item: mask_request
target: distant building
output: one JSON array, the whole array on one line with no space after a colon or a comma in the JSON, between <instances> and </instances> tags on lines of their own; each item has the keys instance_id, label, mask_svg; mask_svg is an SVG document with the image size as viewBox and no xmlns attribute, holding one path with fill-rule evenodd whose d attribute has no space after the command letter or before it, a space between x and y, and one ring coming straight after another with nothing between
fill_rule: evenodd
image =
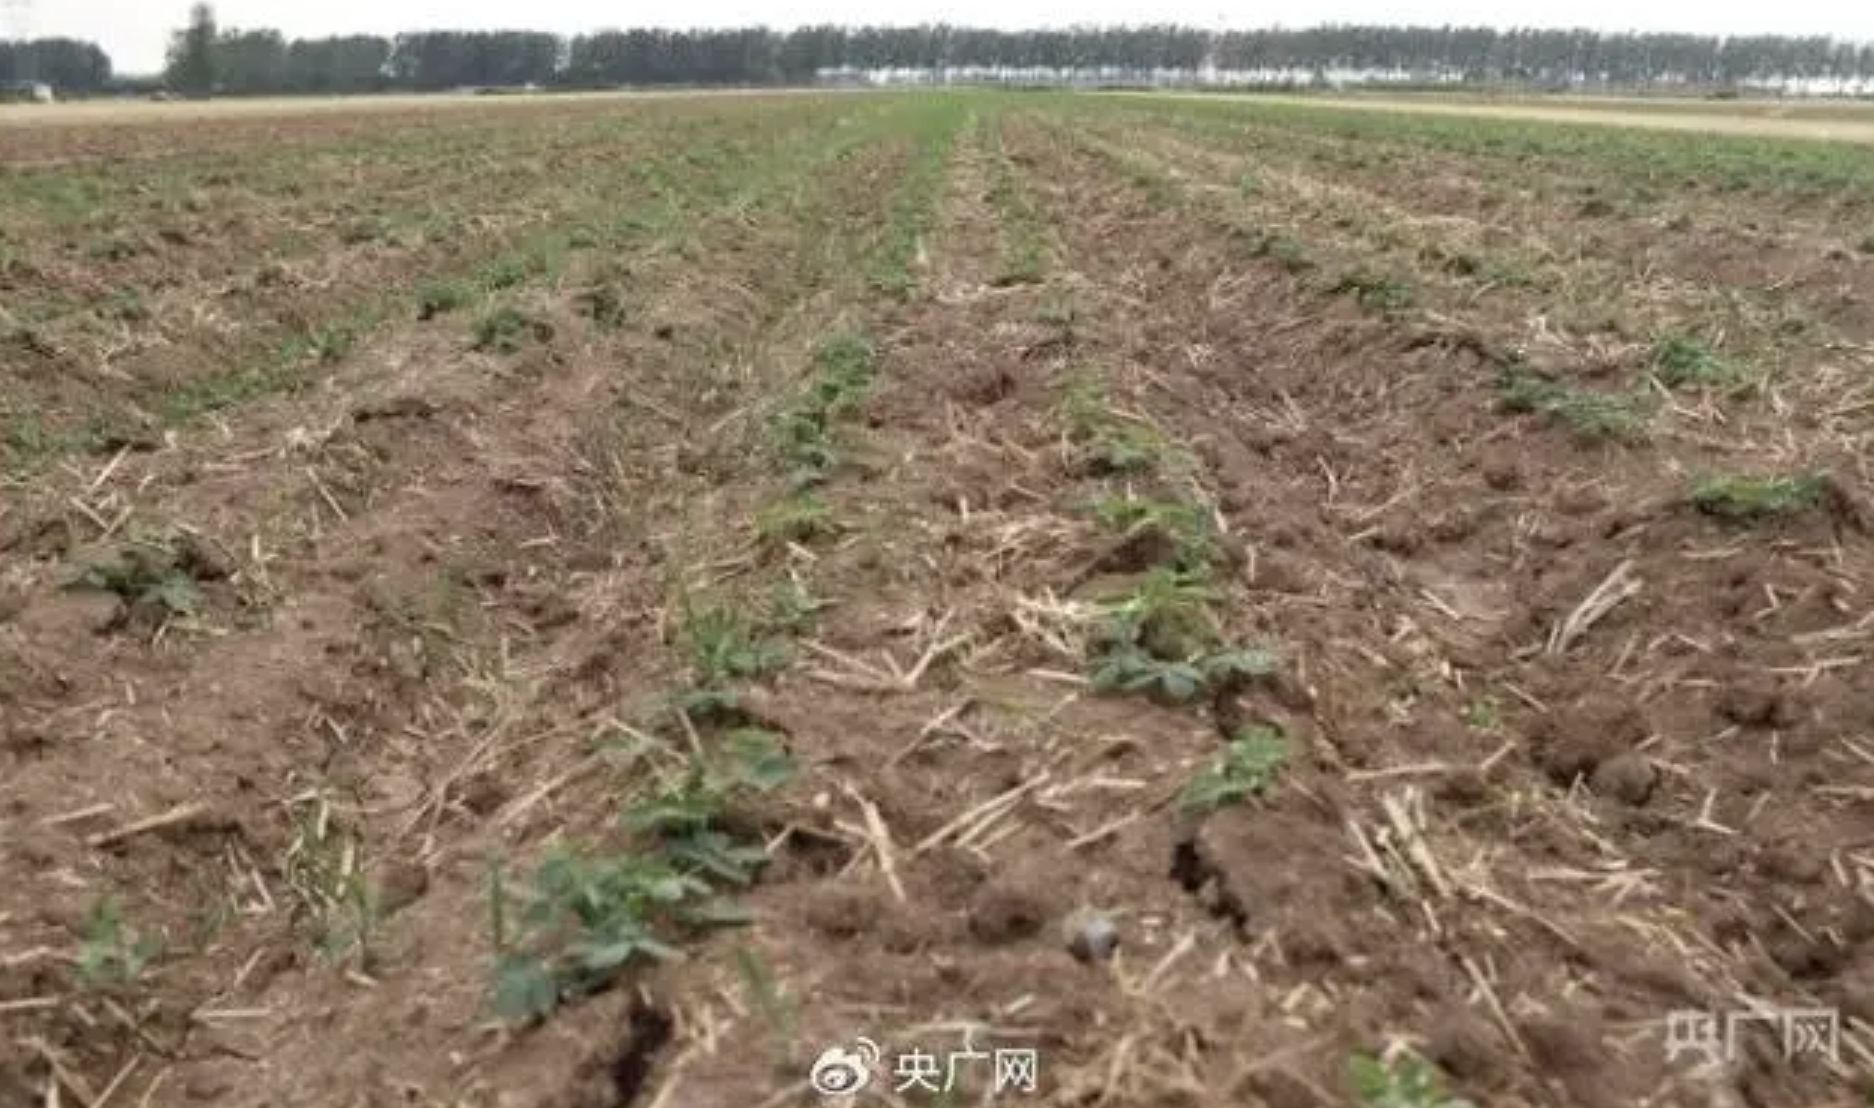
<instances>
[{"instance_id":1,"label":"distant building","mask_svg":"<svg viewBox=\"0 0 1874 1108\"><path fill-rule=\"evenodd\" d=\"M17 81L0 85L0 103L36 103L49 104L55 101L54 91L50 85L41 82L25 81Z\"/></svg>"}]
</instances>

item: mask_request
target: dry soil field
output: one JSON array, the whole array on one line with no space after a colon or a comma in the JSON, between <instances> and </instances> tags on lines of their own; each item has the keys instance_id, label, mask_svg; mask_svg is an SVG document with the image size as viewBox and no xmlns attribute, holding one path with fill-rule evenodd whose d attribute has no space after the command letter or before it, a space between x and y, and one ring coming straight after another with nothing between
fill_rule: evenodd
<instances>
[{"instance_id":1,"label":"dry soil field","mask_svg":"<svg viewBox=\"0 0 1874 1108\"><path fill-rule=\"evenodd\" d=\"M0 1104L747 1108L816 1103L809 1067L832 1046L881 1050L861 1105L1200 1106L1861 1108L1874 1090L1874 159L1858 146L1239 102L958 95L583 100L39 125L5 131L0 179ZM1673 1013L1707 1013L1736 1040L1691 1051ZM1829 1014L1840 1041L1783 1040L1798 1011Z\"/></svg>"}]
</instances>

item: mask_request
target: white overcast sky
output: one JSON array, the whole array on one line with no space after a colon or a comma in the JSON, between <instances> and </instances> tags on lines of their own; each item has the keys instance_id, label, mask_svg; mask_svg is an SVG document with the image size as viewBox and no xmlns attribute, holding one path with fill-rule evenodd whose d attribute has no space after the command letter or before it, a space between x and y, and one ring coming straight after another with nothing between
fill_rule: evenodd
<instances>
[{"instance_id":1,"label":"white overcast sky","mask_svg":"<svg viewBox=\"0 0 1874 1108\"><path fill-rule=\"evenodd\" d=\"M519 27L570 34L619 25L714 26L761 24L782 28L814 22L890 24L938 22L1007 28L1172 21L1207 27L1311 26L1322 23L1459 24L1590 27L1603 30L1668 30L1715 34L1825 34L1862 41L1874 41L1874 4L1863 0L1582 0L1564 5L1535 0L1265 0L1258 4L1227 8L1214 0L1080 0L1071 7L1031 0L697 0L652 9L598 0L235 0L222 0L214 5L223 26L274 27L293 37L435 28L481 29ZM120 72L137 73L160 69L167 32L185 19L188 0L26 0L28 26L0 28L4 34L65 35L97 41L110 53Z\"/></svg>"}]
</instances>

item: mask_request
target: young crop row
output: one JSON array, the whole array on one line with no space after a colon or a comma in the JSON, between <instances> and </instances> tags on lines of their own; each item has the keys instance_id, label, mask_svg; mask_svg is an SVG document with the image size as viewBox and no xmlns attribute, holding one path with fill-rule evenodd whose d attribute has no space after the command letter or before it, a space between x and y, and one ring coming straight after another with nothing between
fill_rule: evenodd
<instances>
[{"instance_id":1,"label":"young crop row","mask_svg":"<svg viewBox=\"0 0 1874 1108\"><path fill-rule=\"evenodd\" d=\"M678 641L687 678L629 728L628 756L661 763L657 785L628 803L620 817L624 848L555 852L519 881L496 869L490 877L491 935L496 952L491 993L496 1012L510 1020L538 1019L569 999L605 986L634 961L669 957L675 944L708 928L745 922L751 917L729 898L752 885L767 856L742 807L748 798L783 786L794 772L784 735L745 705L745 688L775 678L792 663L795 638L810 631L824 604L797 572L773 582L765 604L745 588L732 595L687 590L678 598ZM784 555L789 547L834 539L842 526L819 492L842 471L842 446L877 374L878 352L869 337L853 330L824 337L813 349L811 370L776 406L764 425L760 453L784 471L783 490L749 520L757 542ZM908 127L915 147L881 233L868 243L842 241L876 293L894 300L912 294L919 239L928 228L955 124L954 113L924 113L891 119L877 137L896 142ZM743 968L763 979L761 966Z\"/></svg>"},{"instance_id":2,"label":"young crop row","mask_svg":"<svg viewBox=\"0 0 1874 1108\"><path fill-rule=\"evenodd\" d=\"M1064 137L1109 165L1156 207L1188 211L1226 231L1252 257L1266 259L1319 295L1348 297L1372 314L1403 326L1415 325L1439 333L1470 324L1466 299L1433 293L1438 286L1422 276L1414 281L1371 266L1376 253L1367 242L1338 235L1318 214L1271 207L1262 191L1250 183L1231 190L1175 174L1143 148L1108 141L1096 129L1087 127ZM1766 372L1728 357L1702 339L1677 330L1662 330L1649 341L1634 385L1624 390L1581 384L1551 370L1533 370L1520 352L1517 335L1499 336L1489 348L1498 369L1495 382L1501 408L1508 414L1534 414L1558 425L1585 441L1637 445L1648 442L1662 410L1675 395L1685 395L1702 404L1745 403L1763 394ZM1687 501L1711 511L1712 490L1765 481L1808 488L1824 478L1813 471L1781 474L1703 474L1687 485ZM1821 501L1812 497L1783 502L1773 511L1717 511L1732 519L1761 520ZM1479 319L1473 326L1489 335L1491 325Z\"/></svg>"}]
</instances>

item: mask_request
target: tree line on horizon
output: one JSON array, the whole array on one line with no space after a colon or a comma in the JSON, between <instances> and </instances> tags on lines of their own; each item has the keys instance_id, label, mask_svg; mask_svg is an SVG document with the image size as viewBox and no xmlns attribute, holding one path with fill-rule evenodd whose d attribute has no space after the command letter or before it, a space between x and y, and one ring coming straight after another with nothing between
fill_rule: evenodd
<instances>
[{"instance_id":1,"label":"tree line on horizon","mask_svg":"<svg viewBox=\"0 0 1874 1108\"><path fill-rule=\"evenodd\" d=\"M1686 84L1717 87L1795 79L1874 80L1874 46L1815 36L1716 37L1685 34L1456 27L1341 26L1213 32L1172 24L1013 31L934 25L883 27L812 26L784 33L760 27L708 30L610 30L570 37L528 31L420 31L390 36L358 35L290 40L274 29L220 29L209 6L197 3L187 26L173 35L161 84L187 94L348 93L512 86L743 85L802 83L833 72L963 70L1124 80L1213 70L1290 77L1341 71L1393 73L1444 81L1505 82L1537 86ZM0 82L33 78L76 93L102 91L112 86L111 60L94 44L54 39L0 44Z\"/></svg>"}]
</instances>

